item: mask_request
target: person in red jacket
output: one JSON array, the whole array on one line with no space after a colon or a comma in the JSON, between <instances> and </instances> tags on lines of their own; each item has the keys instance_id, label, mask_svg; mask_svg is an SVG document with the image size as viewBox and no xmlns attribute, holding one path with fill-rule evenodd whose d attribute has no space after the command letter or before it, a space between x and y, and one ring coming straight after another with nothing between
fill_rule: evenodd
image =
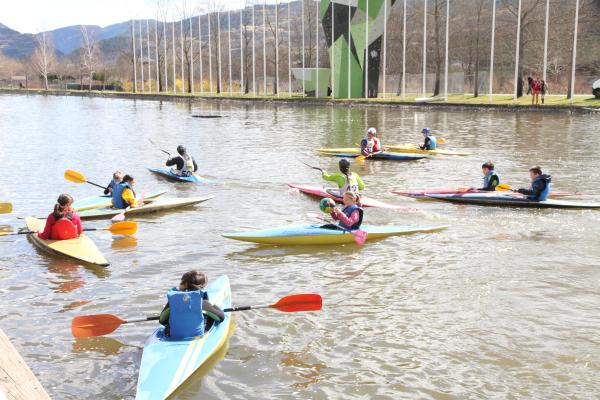
<instances>
[{"instance_id":1,"label":"person in red jacket","mask_svg":"<svg viewBox=\"0 0 600 400\"><path fill-rule=\"evenodd\" d=\"M532 94L533 92L532 99L532 104L539 105L539 97L542 88L541 83L539 79L535 79L532 83Z\"/></svg>"},{"instance_id":2,"label":"person in red jacket","mask_svg":"<svg viewBox=\"0 0 600 400\"><path fill-rule=\"evenodd\" d=\"M74 199L68 194L61 194L58 198L57 202L54 207L54 211L48 215L45 226L44 231L38 234L38 238L46 240L64 240L76 238L83 232L83 228L80 217L75 212L72 207Z\"/></svg>"}]
</instances>

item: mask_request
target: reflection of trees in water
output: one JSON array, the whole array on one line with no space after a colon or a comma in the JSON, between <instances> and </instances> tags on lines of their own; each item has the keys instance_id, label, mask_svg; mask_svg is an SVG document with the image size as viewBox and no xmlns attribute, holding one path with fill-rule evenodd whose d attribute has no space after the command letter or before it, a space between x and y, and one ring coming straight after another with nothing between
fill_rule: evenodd
<instances>
[{"instance_id":1,"label":"reflection of trees in water","mask_svg":"<svg viewBox=\"0 0 600 400\"><path fill-rule=\"evenodd\" d=\"M289 367L293 369L292 374L304 380L303 382L299 382L292 384L293 387L298 388L306 388L313 384L319 382L322 370L328 367L324 362L310 362L313 360L307 360L312 357L309 347L300 352L284 352L281 361L281 365L284 367Z\"/></svg>"}]
</instances>

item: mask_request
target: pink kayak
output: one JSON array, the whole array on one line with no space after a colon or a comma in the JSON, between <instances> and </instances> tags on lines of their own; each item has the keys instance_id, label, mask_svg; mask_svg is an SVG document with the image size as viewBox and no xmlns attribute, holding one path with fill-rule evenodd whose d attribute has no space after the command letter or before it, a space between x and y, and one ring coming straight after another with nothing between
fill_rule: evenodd
<instances>
[{"instance_id":1,"label":"pink kayak","mask_svg":"<svg viewBox=\"0 0 600 400\"><path fill-rule=\"evenodd\" d=\"M313 196L323 198L325 197L330 198L337 202L342 202L342 198L338 194L338 189L330 189L314 186L308 186L292 184L288 184L289 187L297 189L301 192ZM419 210L415 208L401 206L387 203L366 197L361 195L360 199L362 206L367 207L382 208L413 212Z\"/></svg>"},{"instance_id":2,"label":"pink kayak","mask_svg":"<svg viewBox=\"0 0 600 400\"><path fill-rule=\"evenodd\" d=\"M464 188L432 188L432 189L416 191L392 191L392 193L403 196L415 198L426 198L426 194L455 194L478 193L490 193L481 190ZM578 196L582 194L576 192L551 191L549 195L550 198L573 196ZM498 191L504 194L513 194L518 196L519 194L513 192L507 191Z\"/></svg>"}]
</instances>

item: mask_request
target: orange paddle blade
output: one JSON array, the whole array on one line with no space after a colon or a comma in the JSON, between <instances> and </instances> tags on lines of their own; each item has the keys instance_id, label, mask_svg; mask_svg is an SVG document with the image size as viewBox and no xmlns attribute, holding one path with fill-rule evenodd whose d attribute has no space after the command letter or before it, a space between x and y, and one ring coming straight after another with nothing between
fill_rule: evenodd
<instances>
[{"instance_id":1,"label":"orange paddle blade","mask_svg":"<svg viewBox=\"0 0 600 400\"><path fill-rule=\"evenodd\" d=\"M105 230L109 230L111 233L121 235L134 235L137 231L137 223L133 221L125 221L121 222L117 222L110 226L101 229Z\"/></svg>"},{"instance_id":2,"label":"orange paddle blade","mask_svg":"<svg viewBox=\"0 0 600 400\"><path fill-rule=\"evenodd\" d=\"M281 311L286 312L309 311L316 311L321 310L322 306L322 297L317 294L296 294L283 297L276 303L269 306L271 308L275 308Z\"/></svg>"},{"instance_id":3,"label":"orange paddle blade","mask_svg":"<svg viewBox=\"0 0 600 400\"><path fill-rule=\"evenodd\" d=\"M126 323L128 322L110 314L96 314L98 315L81 316L75 317L72 322L72 333L75 338L81 338L99 336L111 333L117 329L122 324Z\"/></svg>"},{"instance_id":4,"label":"orange paddle blade","mask_svg":"<svg viewBox=\"0 0 600 400\"><path fill-rule=\"evenodd\" d=\"M64 178L72 182L77 183L85 183L88 181L87 180L84 175L76 171L72 170L66 170L64 174Z\"/></svg>"},{"instance_id":5,"label":"orange paddle blade","mask_svg":"<svg viewBox=\"0 0 600 400\"><path fill-rule=\"evenodd\" d=\"M6 214L11 213L13 208L12 203L0 203L0 214Z\"/></svg>"}]
</instances>

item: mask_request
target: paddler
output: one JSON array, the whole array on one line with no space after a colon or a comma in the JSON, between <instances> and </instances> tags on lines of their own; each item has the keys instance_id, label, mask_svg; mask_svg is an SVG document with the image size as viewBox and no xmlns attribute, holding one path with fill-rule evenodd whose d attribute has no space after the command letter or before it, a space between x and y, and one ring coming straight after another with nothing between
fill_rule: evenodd
<instances>
[{"instance_id":1,"label":"paddler","mask_svg":"<svg viewBox=\"0 0 600 400\"><path fill-rule=\"evenodd\" d=\"M361 155L368 157L374 154L382 151L380 140L376 136L376 130L373 126L367 130L367 138L361 141Z\"/></svg>"},{"instance_id":2,"label":"paddler","mask_svg":"<svg viewBox=\"0 0 600 400\"><path fill-rule=\"evenodd\" d=\"M186 148L182 145L178 145L177 150L179 156L167 159L166 166L175 166L171 170L174 174L185 177L193 175L193 173L197 171L198 167L194 159L188 154Z\"/></svg>"},{"instance_id":3,"label":"paddler","mask_svg":"<svg viewBox=\"0 0 600 400\"><path fill-rule=\"evenodd\" d=\"M424 127L421 131L424 137L424 141L423 145L419 145L420 150L435 150L437 146L437 139L431 132L430 128L426 127Z\"/></svg>"},{"instance_id":4,"label":"paddler","mask_svg":"<svg viewBox=\"0 0 600 400\"><path fill-rule=\"evenodd\" d=\"M107 187L104 191L104 195L112 194L112 192L114 188L117 184L121 183L123 179L123 173L118 170L113 173L113 177L112 179L107 186Z\"/></svg>"},{"instance_id":5,"label":"paddler","mask_svg":"<svg viewBox=\"0 0 600 400\"><path fill-rule=\"evenodd\" d=\"M46 222L45 227L43 232L38 233L38 238L46 240L64 240L77 238L83 232L83 228L80 217L76 213L72 207L73 199L69 194L64 193L59 196L54 207L54 211L48 215Z\"/></svg>"},{"instance_id":6,"label":"paddler","mask_svg":"<svg viewBox=\"0 0 600 400\"><path fill-rule=\"evenodd\" d=\"M216 325L224 320L225 316L224 312L218 307L209 303L208 294L204 289L208 282L208 278L203 272L196 270L192 270L184 273L177 288L175 287L168 291L167 296L168 301L160 315L159 322L165 326L165 335L173 338L186 339L204 335L209 319L204 316L208 316Z\"/></svg>"},{"instance_id":7,"label":"paddler","mask_svg":"<svg viewBox=\"0 0 600 400\"><path fill-rule=\"evenodd\" d=\"M364 190L364 183L358 174L350 171L350 162L344 158L339 161L339 169L341 173L329 174L324 169L322 172L322 176L324 180L334 182L338 185L339 191L339 197L341 197L348 191L350 191L358 194L360 190Z\"/></svg>"},{"instance_id":8,"label":"paddler","mask_svg":"<svg viewBox=\"0 0 600 400\"><path fill-rule=\"evenodd\" d=\"M346 191L343 197L344 208L342 210L338 207L333 208L330 215L334 220L339 221L339 227L340 227L346 230L355 230L360 228L363 218L363 209L358 204L358 195L350 191Z\"/></svg>"},{"instance_id":9,"label":"paddler","mask_svg":"<svg viewBox=\"0 0 600 400\"><path fill-rule=\"evenodd\" d=\"M127 174L123 178L122 182L116 185L115 186L112 193L112 200L113 208L120 209L125 209L129 207L134 208L143 205L136 200L136 196L133 188L135 184L135 178Z\"/></svg>"},{"instance_id":10,"label":"paddler","mask_svg":"<svg viewBox=\"0 0 600 400\"><path fill-rule=\"evenodd\" d=\"M538 201L545 201L550 191L551 175L543 174L541 169L539 166L535 166L529 169L529 173L531 180L531 188L529 189L521 188L517 190L517 192L527 196L527 200Z\"/></svg>"},{"instance_id":11,"label":"paddler","mask_svg":"<svg viewBox=\"0 0 600 400\"><path fill-rule=\"evenodd\" d=\"M482 191L495 191L497 186L500 184L500 177L496 174L494 165L490 160L481 165L483 176L484 174L483 183L483 187L478 189Z\"/></svg>"}]
</instances>

